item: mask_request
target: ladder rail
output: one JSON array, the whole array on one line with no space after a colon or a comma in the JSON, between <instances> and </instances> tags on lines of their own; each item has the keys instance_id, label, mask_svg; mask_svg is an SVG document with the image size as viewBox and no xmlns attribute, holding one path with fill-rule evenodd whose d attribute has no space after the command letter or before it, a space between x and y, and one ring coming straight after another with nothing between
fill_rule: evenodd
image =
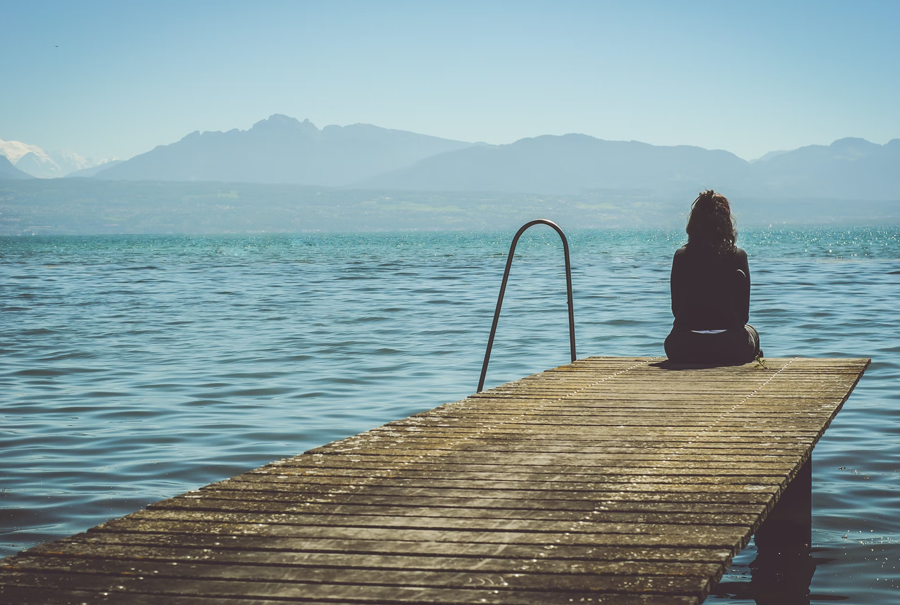
<instances>
[{"instance_id":1,"label":"ladder rail","mask_svg":"<svg viewBox=\"0 0 900 605\"><path fill-rule=\"evenodd\" d=\"M571 269L568 241L561 228L555 223L547 219L536 219L527 223L520 228L512 240L500 289L492 325L487 345L477 392L482 392L498 323L503 300L510 273L517 242L523 233L533 226L543 224L553 228L558 234L562 241L565 261L569 330L570 350L572 363L576 360L576 351Z\"/></svg>"}]
</instances>

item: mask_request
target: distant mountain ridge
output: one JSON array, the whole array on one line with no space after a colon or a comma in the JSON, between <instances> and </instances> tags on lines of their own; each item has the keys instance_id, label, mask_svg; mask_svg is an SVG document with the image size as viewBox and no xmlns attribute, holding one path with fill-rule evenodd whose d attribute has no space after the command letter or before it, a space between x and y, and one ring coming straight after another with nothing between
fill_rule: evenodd
<instances>
[{"instance_id":1,"label":"distant mountain ridge","mask_svg":"<svg viewBox=\"0 0 900 605\"><path fill-rule=\"evenodd\" d=\"M860 138L845 138L835 141L830 145L812 145L775 155L765 160L753 163L745 181L741 185L744 190L757 195L775 194L785 197L824 197L829 198L883 200L900 200L900 139L894 139L883 145L879 145Z\"/></svg>"},{"instance_id":2,"label":"distant mountain ridge","mask_svg":"<svg viewBox=\"0 0 900 605\"><path fill-rule=\"evenodd\" d=\"M608 141L582 134L548 135L522 139L502 146L463 142L363 124L317 128L311 121L275 114L245 130L192 133L173 143L162 145L129 160L71 173L71 175L116 180L183 181L279 184L405 191L577 194L593 191L648 195L675 200L707 188L754 198L900 200L900 138L881 145L857 138L841 139L830 144L770 152L749 163L729 152L690 146L659 146L633 141ZM26 171L37 173L27 152L33 148L16 142L8 143Z\"/></svg>"},{"instance_id":3,"label":"distant mountain ridge","mask_svg":"<svg viewBox=\"0 0 900 605\"><path fill-rule=\"evenodd\" d=\"M32 176L40 178L58 178L80 170L86 169L95 165L93 161L75 152L66 150L46 152L38 146L17 141L5 141L0 138L0 156L3 156L18 169Z\"/></svg>"},{"instance_id":4,"label":"distant mountain ridge","mask_svg":"<svg viewBox=\"0 0 900 605\"><path fill-rule=\"evenodd\" d=\"M663 147L639 142L607 141L581 134L568 134L560 136L547 135L523 139L507 145L471 148L427 158L406 169L365 181L358 186L382 189L457 191L481 190L486 191L548 193L575 193L592 189L639 189L661 191L684 188L694 190L699 185L735 180L747 166L747 162L726 151L713 151L691 146Z\"/></svg>"},{"instance_id":5,"label":"distant mountain ridge","mask_svg":"<svg viewBox=\"0 0 900 605\"><path fill-rule=\"evenodd\" d=\"M708 188L760 197L900 200L900 138L881 146L861 139L841 139L828 146L815 145L784 152L772 153L750 163L728 152L687 146L663 147L636 142L606 141L583 135L570 134L523 139L508 145L464 149L428 158L410 167L370 179L357 185L376 189L556 193L576 193L594 189L621 190L641 189L661 194L684 194Z\"/></svg>"},{"instance_id":6,"label":"distant mountain ridge","mask_svg":"<svg viewBox=\"0 0 900 605\"><path fill-rule=\"evenodd\" d=\"M193 132L174 144L162 146L98 173L96 178L128 180L212 181L301 184L323 186L344 186L413 164L423 158L468 147L472 144L369 125L327 126L320 130L308 120L301 121L284 115L276 114L244 131L235 129L225 132Z\"/></svg>"},{"instance_id":7,"label":"distant mountain ridge","mask_svg":"<svg viewBox=\"0 0 900 605\"><path fill-rule=\"evenodd\" d=\"M0 180L20 180L33 178L32 176L14 166L7 158L6 156L0 155Z\"/></svg>"},{"instance_id":8,"label":"distant mountain ridge","mask_svg":"<svg viewBox=\"0 0 900 605\"><path fill-rule=\"evenodd\" d=\"M94 166L74 171L66 175L67 178L75 178L92 177L101 172L121 163L122 163L122 160L110 160Z\"/></svg>"}]
</instances>

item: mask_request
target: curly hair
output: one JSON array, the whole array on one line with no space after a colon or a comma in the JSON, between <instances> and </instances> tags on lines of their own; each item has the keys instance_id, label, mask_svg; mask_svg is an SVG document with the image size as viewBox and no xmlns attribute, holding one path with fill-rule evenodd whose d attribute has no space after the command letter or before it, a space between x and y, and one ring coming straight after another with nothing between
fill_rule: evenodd
<instances>
[{"instance_id":1,"label":"curly hair","mask_svg":"<svg viewBox=\"0 0 900 605\"><path fill-rule=\"evenodd\" d=\"M712 252L719 256L726 256L734 252L737 235L734 218L731 213L729 202L724 196L710 189L699 194L692 205L690 216L686 228L689 249L704 249Z\"/></svg>"}]
</instances>

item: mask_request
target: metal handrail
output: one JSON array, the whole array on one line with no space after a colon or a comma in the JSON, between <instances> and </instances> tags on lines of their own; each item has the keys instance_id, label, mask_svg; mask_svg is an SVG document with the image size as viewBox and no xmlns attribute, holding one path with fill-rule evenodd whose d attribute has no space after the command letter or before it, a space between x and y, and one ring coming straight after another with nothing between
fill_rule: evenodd
<instances>
[{"instance_id":1,"label":"metal handrail","mask_svg":"<svg viewBox=\"0 0 900 605\"><path fill-rule=\"evenodd\" d=\"M497 328L504 295L518 239L527 230L534 225L543 224L550 226L560 235L563 245L566 271L570 348L572 362L576 361L576 351L574 325L574 316L571 271L568 243L565 235L557 224L547 219L539 219L528 222L519 229L512 241L501 286L485 355L477 392L481 392L483 388L493 343Z\"/></svg>"}]
</instances>

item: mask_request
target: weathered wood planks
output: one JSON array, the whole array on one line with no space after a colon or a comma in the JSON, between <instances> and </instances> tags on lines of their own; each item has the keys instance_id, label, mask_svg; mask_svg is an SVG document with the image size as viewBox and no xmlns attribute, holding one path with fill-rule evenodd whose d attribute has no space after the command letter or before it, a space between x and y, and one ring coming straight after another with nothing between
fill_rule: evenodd
<instances>
[{"instance_id":1,"label":"weathered wood planks","mask_svg":"<svg viewBox=\"0 0 900 605\"><path fill-rule=\"evenodd\" d=\"M37 547L0 561L0 603L93 603L164 604L260 603L553 603L690 604L700 603L809 459L815 445L868 366L868 359L770 359L765 369L748 365L713 368L678 366L657 358L589 358L516 381L165 501L69 538Z\"/></svg>"}]
</instances>

